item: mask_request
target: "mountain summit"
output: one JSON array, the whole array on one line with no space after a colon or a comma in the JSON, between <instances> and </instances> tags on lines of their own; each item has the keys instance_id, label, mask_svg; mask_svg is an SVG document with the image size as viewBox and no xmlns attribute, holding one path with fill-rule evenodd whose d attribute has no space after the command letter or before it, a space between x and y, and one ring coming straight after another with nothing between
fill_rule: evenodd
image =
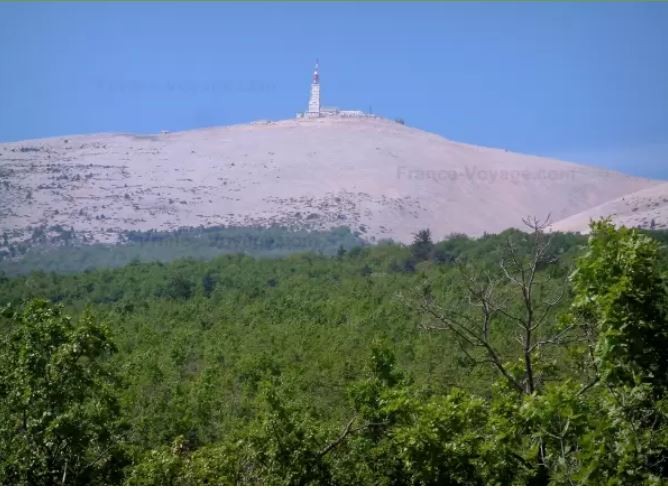
<instances>
[{"instance_id":1,"label":"mountain summit","mask_svg":"<svg viewBox=\"0 0 668 489\"><path fill-rule=\"evenodd\" d=\"M437 135L377 117L330 117L255 123L153 135L107 134L72 136L0 144L0 175L4 191L0 195L0 231L15 236L30 232L29 227L63 225L88 234L95 241L114 242L122 230L174 229L185 226L238 225L279 225L320 229L346 225L370 241L388 238L407 242L418 229L430 228L437 239L451 233L482 234L516 226L523 215L547 216L557 221L661 183L576 164L451 141Z\"/></svg>"}]
</instances>

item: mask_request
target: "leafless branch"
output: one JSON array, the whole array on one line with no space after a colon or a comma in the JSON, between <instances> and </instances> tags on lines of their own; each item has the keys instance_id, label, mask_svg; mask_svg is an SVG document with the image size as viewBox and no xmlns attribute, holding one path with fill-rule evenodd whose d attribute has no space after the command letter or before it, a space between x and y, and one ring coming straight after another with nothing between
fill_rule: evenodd
<instances>
[{"instance_id":1,"label":"leafless branch","mask_svg":"<svg viewBox=\"0 0 668 489\"><path fill-rule=\"evenodd\" d=\"M421 301L419 311L431 319L431 323L423 327L427 329L450 331L470 359L468 348L480 348L499 373L517 390L526 394L534 392L542 377L534 372L534 354L544 346L561 344L566 341L571 327L566 328L548 338L541 338L539 330L550 318L554 309L562 300L567 289L566 281L555 297L545 300L537 299L542 293L544 282L538 279L541 267L557 260L549 255L552 237L544 233L550 222L550 215L544 221L530 216L521 220L529 229L530 249L528 253L521 251L511 235L506 239L505 256L499 261L500 277L494 277L487 273L480 273L460 264L459 271L464 281L463 300L468 313L436 306L431 297ZM522 351L523 373L520 377L508 371L499 351L492 342L492 328L498 318L504 318L516 326L518 333L516 338ZM512 310L507 301L499 298L500 294L514 291L521 297L521 311Z\"/></svg>"},{"instance_id":2,"label":"leafless branch","mask_svg":"<svg viewBox=\"0 0 668 489\"><path fill-rule=\"evenodd\" d=\"M355 414L346 425L343 431L339 437L335 440L330 443L318 453L319 457L323 457L324 456L339 445L339 444L343 442L347 436L351 433L351 428L357 417Z\"/></svg>"}]
</instances>

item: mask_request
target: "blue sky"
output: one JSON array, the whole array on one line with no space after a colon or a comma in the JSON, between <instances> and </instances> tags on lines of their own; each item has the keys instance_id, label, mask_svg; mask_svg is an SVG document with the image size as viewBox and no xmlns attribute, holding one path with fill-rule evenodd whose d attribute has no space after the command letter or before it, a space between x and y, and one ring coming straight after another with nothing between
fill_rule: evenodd
<instances>
[{"instance_id":1,"label":"blue sky","mask_svg":"<svg viewBox=\"0 0 668 489\"><path fill-rule=\"evenodd\" d=\"M288 117L305 108L314 58L320 58L323 103L344 108L369 110L460 141L595 164L643 176L668 179L668 3L300 3L123 3L0 3L0 141L94 132L156 132Z\"/></svg>"}]
</instances>

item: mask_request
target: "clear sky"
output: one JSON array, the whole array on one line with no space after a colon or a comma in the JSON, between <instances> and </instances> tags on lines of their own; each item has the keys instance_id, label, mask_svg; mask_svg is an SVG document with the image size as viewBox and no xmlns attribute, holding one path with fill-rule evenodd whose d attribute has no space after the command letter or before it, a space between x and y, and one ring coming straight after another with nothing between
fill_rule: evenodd
<instances>
[{"instance_id":1,"label":"clear sky","mask_svg":"<svg viewBox=\"0 0 668 489\"><path fill-rule=\"evenodd\" d=\"M278 3L0 3L0 141L94 132L156 132L291 117L305 108L314 60L320 58L323 104L377 113L455 140L601 165L635 174L668 179L668 3Z\"/></svg>"}]
</instances>

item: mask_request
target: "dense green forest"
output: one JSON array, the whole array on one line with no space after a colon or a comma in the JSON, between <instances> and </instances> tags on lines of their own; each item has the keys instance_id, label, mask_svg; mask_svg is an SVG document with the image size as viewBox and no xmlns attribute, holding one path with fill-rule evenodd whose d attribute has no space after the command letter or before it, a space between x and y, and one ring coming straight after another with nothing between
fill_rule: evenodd
<instances>
[{"instance_id":1,"label":"dense green forest","mask_svg":"<svg viewBox=\"0 0 668 489\"><path fill-rule=\"evenodd\" d=\"M544 233L541 223L528 219L526 232L512 230L475 239L457 235L434 244L427 229L417 233L411 246L392 244L338 246L335 254L305 253L269 258L230 253L207 261L183 259L167 263L134 261L122 267L65 274L35 272L21 276L0 276L0 484L668 484L668 310L666 234L615 228L605 221L593 225L591 236Z\"/></svg>"}]
</instances>

